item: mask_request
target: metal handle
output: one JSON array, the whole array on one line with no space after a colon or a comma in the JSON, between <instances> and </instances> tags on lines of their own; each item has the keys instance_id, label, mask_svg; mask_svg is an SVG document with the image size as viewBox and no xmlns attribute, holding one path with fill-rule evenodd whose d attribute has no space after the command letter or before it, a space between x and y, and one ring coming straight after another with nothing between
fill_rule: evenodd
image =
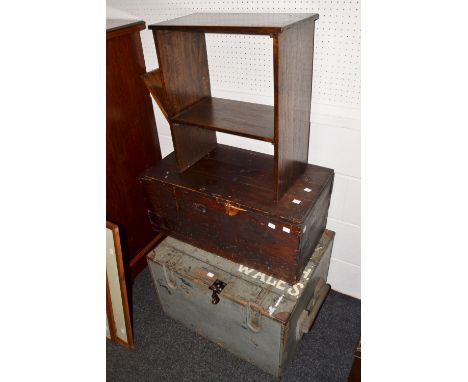
<instances>
[{"instance_id":1,"label":"metal handle","mask_svg":"<svg viewBox=\"0 0 468 382\"><path fill-rule=\"evenodd\" d=\"M249 329L256 333L257 333L261 331L261 326L260 319L261 321L261 316L260 312L253 308L252 304L249 303L247 307L247 325Z\"/></svg>"},{"instance_id":2,"label":"metal handle","mask_svg":"<svg viewBox=\"0 0 468 382\"><path fill-rule=\"evenodd\" d=\"M314 322L323 303L331 288L330 284L324 284L313 297L307 309L302 312L300 317L298 326L297 331L297 338L300 339L304 334L309 332Z\"/></svg>"},{"instance_id":3,"label":"metal handle","mask_svg":"<svg viewBox=\"0 0 468 382\"><path fill-rule=\"evenodd\" d=\"M174 282L170 280L167 269L165 264L162 265L164 275L165 277L166 283L171 289L175 289L177 288L177 284Z\"/></svg>"}]
</instances>

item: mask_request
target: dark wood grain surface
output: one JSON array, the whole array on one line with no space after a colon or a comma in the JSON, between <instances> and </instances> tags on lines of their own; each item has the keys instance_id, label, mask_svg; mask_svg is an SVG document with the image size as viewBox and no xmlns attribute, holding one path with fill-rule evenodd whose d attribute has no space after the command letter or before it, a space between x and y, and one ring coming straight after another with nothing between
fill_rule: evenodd
<instances>
[{"instance_id":1,"label":"dark wood grain surface","mask_svg":"<svg viewBox=\"0 0 468 382\"><path fill-rule=\"evenodd\" d=\"M161 180L174 186L192 189L207 196L220 198L246 209L254 210L277 217L285 222L303 223L324 188L331 183L334 177L334 171L327 168L309 164L304 172L277 203L274 198L273 156L229 146L218 144L216 148L183 173L179 173L174 153L170 154L157 164L142 173L142 180ZM294 199L301 200L300 204L293 203ZM311 189L308 193L305 188Z\"/></svg>"},{"instance_id":2,"label":"dark wood grain surface","mask_svg":"<svg viewBox=\"0 0 468 382\"><path fill-rule=\"evenodd\" d=\"M199 128L199 127L175 123L171 123L171 129L173 144L177 149L175 152L179 172L185 171L187 169L211 151L216 148L217 143L216 134L214 131Z\"/></svg>"},{"instance_id":3,"label":"dark wood grain surface","mask_svg":"<svg viewBox=\"0 0 468 382\"><path fill-rule=\"evenodd\" d=\"M161 75L162 95L167 113L170 117L186 109L205 98L211 96L210 82L205 37L204 33L171 31L158 31L153 31L158 57ZM216 132L207 130L201 131L198 127L177 125L169 119L171 133L178 163L179 171L183 171L213 149L216 144Z\"/></svg>"},{"instance_id":4,"label":"dark wood grain surface","mask_svg":"<svg viewBox=\"0 0 468 382\"><path fill-rule=\"evenodd\" d=\"M179 30L220 33L241 33L264 34L277 33L285 30L296 24L308 19L314 20L318 18L318 14L289 13L196 13L155 24L149 25L149 29L158 30Z\"/></svg>"},{"instance_id":5,"label":"dark wood grain surface","mask_svg":"<svg viewBox=\"0 0 468 382\"><path fill-rule=\"evenodd\" d=\"M205 37L204 33L171 31L160 31L156 30L153 32L157 51L162 84L165 98L170 115L175 115L190 106L204 98L211 96L210 82Z\"/></svg>"},{"instance_id":6,"label":"dark wood grain surface","mask_svg":"<svg viewBox=\"0 0 468 382\"><path fill-rule=\"evenodd\" d=\"M276 160L276 188L277 198L282 196L305 169L308 159L311 102L315 22L312 18L296 25L274 37L274 62L277 63L274 70L275 86L275 106L277 114L275 130L276 134L275 150Z\"/></svg>"},{"instance_id":7,"label":"dark wood grain surface","mask_svg":"<svg viewBox=\"0 0 468 382\"><path fill-rule=\"evenodd\" d=\"M360 382L361 380L361 338L355 352L353 365L348 378L348 382Z\"/></svg>"},{"instance_id":8,"label":"dark wood grain surface","mask_svg":"<svg viewBox=\"0 0 468 382\"><path fill-rule=\"evenodd\" d=\"M146 72L139 30L135 30L133 26L142 24L132 22L127 30L121 25L118 30L121 34L106 40L106 219L119 225L125 261L127 265L152 241L158 236L152 229L148 221L143 192L138 177L143 170L155 164L161 157L153 110L149 94L140 76ZM143 255L142 262L146 261Z\"/></svg>"},{"instance_id":9,"label":"dark wood grain surface","mask_svg":"<svg viewBox=\"0 0 468 382\"><path fill-rule=\"evenodd\" d=\"M145 29L145 23L140 20L135 20L113 19L106 19L106 39L114 38L123 35L138 32Z\"/></svg>"},{"instance_id":10,"label":"dark wood grain surface","mask_svg":"<svg viewBox=\"0 0 468 382\"><path fill-rule=\"evenodd\" d=\"M207 97L172 118L172 122L197 126L218 131L265 141L273 142L274 134L274 110L273 106L231 100L211 97Z\"/></svg>"},{"instance_id":11,"label":"dark wood grain surface","mask_svg":"<svg viewBox=\"0 0 468 382\"><path fill-rule=\"evenodd\" d=\"M161 74L159 69L157 69L147 73L141 76L151 94L160 108L163 115L167 118L169 118L168 107L166 103L164 92L162 87Z\"/></svg>"}]
</instances>

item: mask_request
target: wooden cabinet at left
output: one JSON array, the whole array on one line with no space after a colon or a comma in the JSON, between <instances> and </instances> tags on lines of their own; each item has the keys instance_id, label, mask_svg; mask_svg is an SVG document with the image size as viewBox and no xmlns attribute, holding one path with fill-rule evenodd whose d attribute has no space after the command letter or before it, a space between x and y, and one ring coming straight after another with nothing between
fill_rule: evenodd
<instances>
[{"instance_id":1,"label":"wooden cabinet at left","mask_svg":"<svg viewBox=\"0 0 468 382\"><path fill-rule=\"evenodd\" d=\"M140 173L161 159L161 155L153 109L150 96L140 76L146 72L140 35L140 31L146 28L144 21L124 20L107 20L106 31L106 193L106 219L119 225L125 262L132 279L146 266L145 255L162 239L162 235L152 230L147 214L143 193L139 180Z\"/></svg>"}]
</instances>

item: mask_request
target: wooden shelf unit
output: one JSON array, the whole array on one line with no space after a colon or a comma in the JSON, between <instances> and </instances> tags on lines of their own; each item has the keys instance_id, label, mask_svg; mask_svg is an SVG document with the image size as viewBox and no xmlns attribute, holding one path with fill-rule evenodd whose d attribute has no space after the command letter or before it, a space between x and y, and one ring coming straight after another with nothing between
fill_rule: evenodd
<instances>
[{"instance_id":1,"label":"wooden shelf unit","mask_svg":"<svg viewBox=\"0 0 468 382\"><path fill-rule=\"evenodd\" d=\"M217 146L216 131L247 137L272 143L274 147L274 165L272 169L275 199L279 200L305 168L308 158L315 22L319 14L239 14L199 13L148 26L153 32L160 69L144 74L143 79L170 124L175 154L180 172L185 171ZM205 37L205 33L218 33L268 35L272 38L273 52L274 106L223 99L212 97Z\"/></svg>"}]
</instances>

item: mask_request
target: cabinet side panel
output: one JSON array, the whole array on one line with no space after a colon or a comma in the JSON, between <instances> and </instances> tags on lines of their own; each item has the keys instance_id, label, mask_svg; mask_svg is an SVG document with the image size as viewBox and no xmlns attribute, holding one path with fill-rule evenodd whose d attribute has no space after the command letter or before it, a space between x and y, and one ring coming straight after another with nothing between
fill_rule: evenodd
<instances>
[{"instance_id":1,"label":"cabinet side panel","mask_svg":"<svg viewBox=\"0 0 468 382\"><path fill-rule=\"evenodd\" d=\"M274 50L275 58L275 92L277 88L275 99L275 105L277 109L275 145L276 165L276 174L277 200L281 197L305 168L308 158L310 115L311 101L315 22L311 20L299 24L278 34L276 41L277 46Z\"/></svg>"},{"instance_id":2,"label":"cabinet side panel","mask_svg":"<svg viewBox=\"0 0 468 382\"><path fill-rule=\"evenodd\" d=\"M122 241L126 263L135 258L157 235L152 229L147 218L142 189L138 179L140 173L161 159L160 149L153 109L150 97L140 76L146 72L139 31L106 40L106 47L106 162L106 219L117 223L121 228Z\"/></svg>"}]
</instances>

